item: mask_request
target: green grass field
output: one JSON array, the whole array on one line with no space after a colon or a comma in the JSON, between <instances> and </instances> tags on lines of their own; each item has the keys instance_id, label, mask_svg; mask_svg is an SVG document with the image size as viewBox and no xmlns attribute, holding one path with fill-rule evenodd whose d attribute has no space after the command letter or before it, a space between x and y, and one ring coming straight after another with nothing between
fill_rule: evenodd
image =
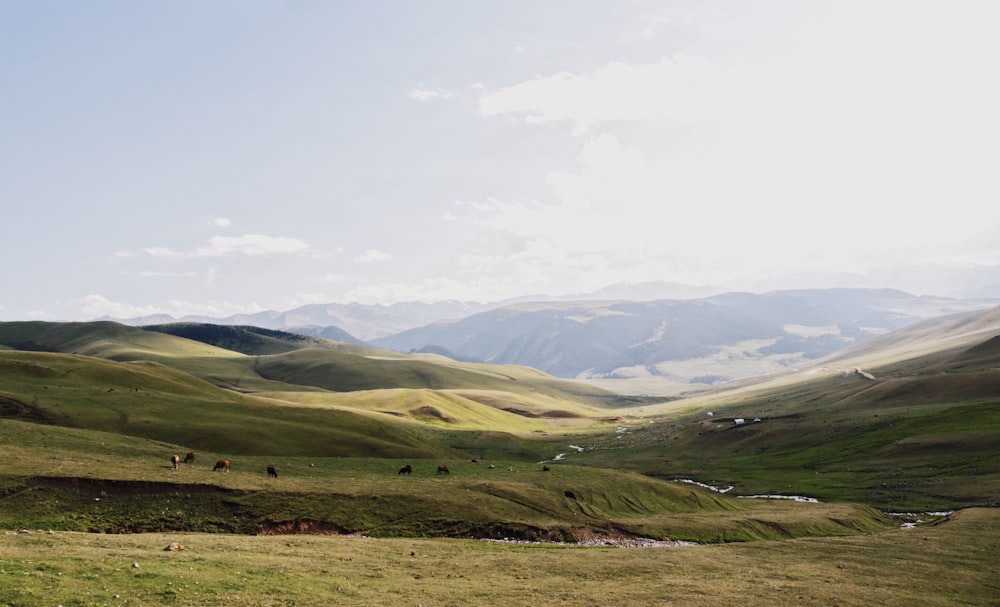
<instances>
[{"instance_id":1,"label":"green grass field","mask_svg":"<svg viewBox=\"0 0 1000 607\"><path fill-rule=\"evenodd\" d=\"M614 394L519 367L495 367L305 340L237 331L206 331L239 350L109 323L0 323L0 508L0 605L275 605L384 604L386 598L423 605L618 604L991 605L996 589L997 510L1000 499L1000 357L994 339L937 351L924 343L922 359L890 356L882 366L865 350L866 369L877 379L820 366L772 381L665 402ZM575 543L636 538L697 541L698 548L629 548L487 543L474 538L514 538ZM759 494L806 495L819 503L738 497ZM196 451L196 461L173 470L168 456ZM887 513L958 510L946 519ZM677 479L734 487L730 493L712 492ZM231 460L231 472L212 471L216 459ZM176 539L186 550L164 553L161 547ZM900 520L934 521L900 531Z\"/></svg>"},{"instance_id":2,"label":"green grass field","mask_svg":"<svg viewBox=\"0 0 1000 607\"><path fill-rule=\"evenodd\" d=\"M633 419L626 433L579 442L588 450L571 461L596 465L617 465L670 478L688 477L723 486L733 485L740 494L794 493L832 501L858 501L889 510L938 510L976 505L994 506L1000 503L1000 363L980 360L970 369L966 357L953 355L932 365L916 365L911 361L875 368L876 382L852 373L828 372L810 375L805 379L623 411Z\"/></svg>"},{"instance_id":3,"label":"green grass field","mask_svg":"<svg viewBox=\"0 0 1000 607\"><path fill-rule=\"evenodd\" d=\"M995 510L964 510L937 524L868 535L686 547L628 548L495 543L454 539L377 539L364 537L303 535L255 536L173 533L110 535L36 531L6 531L0 539L0 605L15 607L126 605L254 606L401 605L439 606L678 605L690 607L798 605L824 607L992 606L1000 595L1000 573L995 556L1000 548L1000 514ZM178 551L163 550L175 541L184 548Z\"/></svg>"}]
</instances>

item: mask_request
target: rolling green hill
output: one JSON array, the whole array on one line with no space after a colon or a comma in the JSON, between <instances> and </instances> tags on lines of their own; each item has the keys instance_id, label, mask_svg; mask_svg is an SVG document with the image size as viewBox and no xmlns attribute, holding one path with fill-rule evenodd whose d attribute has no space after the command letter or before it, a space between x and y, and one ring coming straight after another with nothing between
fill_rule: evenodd
<instances>
[{"instance_id":1,"label":"rolling green hill","mask_svg":"<svg viewBox=\"0 0 1000 607\"><path fill-rule=\"evenodd\" d=\"M149 325L142 327L143 330L163 333L212 345L220 348L248 355L261 355L281 353L307 347L321 347L332 342L325 340L275 330L245 326L213 325L194 323L170 323L172 324Z\"/></svg>"},{"instance_id":2,"label":"rolling green hill","mask_svg":"<svg viewBox=\"0 0 1000 607\"><path fill-rule=\"evenodd\" d=\"M0 326L0 344L19 350L73 353L119 361L152 361L176 368L226 388L245 392L268 391L320 390L341 392L399 388L453 390L493 390L518 394L521 401L529 401L535 396L548 399L548 408L553 409L553 400L565 403L577 416L579 407L623 406L637 401L587 384L558 379L528 367L462 363L434 355L413 355L250 327L221 327L188 323L161 326L148 330L107 322L81 323L4 322Z\"/></svg>"},{"instance_id":3,"label":"rolling green hill","mask_svg":"<svg viewBox=\"0 0 1000 607\"><path fill-rule=\"evenodd\" d=\"M435 536L575 540L591 533L695 540L703 542L760 540L813 535L845 535L882 530L891 525L888 518L867 507L847 504L750 503L638 474L592 467L560 466L549 469L512 460L493 460L497 465L465 459L386 459L277 455L232 457L232 472L215 472L210 465L221 453L201 452L195 462L173 470L166 457L181 446L105 432L56 427L12 420L0 420L0 429L5 437L5 471L0 477L0 527L122 532L177 530L243 533L363 533L370 536ZM280 476L273 480L264 474L265 465L276 466ZM402 461L412 464L412 475L397 474ZM442 463L450 467L449 475L435 472Z\"/></svg>"},{"instance_id":4,"label":"rolling green hill","mask_svg":"<svg viewBox=\"0 0 1000 607\"><path fill-rule=\"evenodd\" d=\"M669 402L634 401L523 367L464 363L433 355L409 355L280 334L190 326L182 330L205 341L109 323L0 323L0 406L5 463L0 472L1 525L44 524L66 529L121 530L173 529L248 532L293 527L384 535L456 535L572 538L583 531L719 541L856 533L881 529L890 522L876 511L928 510L1000 503L1000 360L994 311L914 327L912 334L887 334L882 347L842 353L771 381ZM822 499L819 504L736 499L753 494L794 494ZM171 469L168 455L197 451L197 464ZM735 488L729 495L671 481L679 478ZM170 495L184 502L183 515L164 515L160 503ZM211 472L210 464L219 457L233 461L231 474ZM267 479L265 466L278 466L280 479ZM405 462L414 465L413 475L396 474ZM451 474L436 474L438 465L448 465Z\"/></svg>"},{"instance_id":5,"label":"rolling green hill","mask_svg":"<svg viewBox=\"0 0 1000 607\"><path fill-rule=\"evenodd\" d=\"M0 389L10 414L70 426L116 431L212 451L246 454L277 453L326 456L425 457L448 453L452 442L473 453L503 452L541 459L550 449L508 434L544 433L547 429L587 426L607 415L599 403L620 401L620 397L582 384L558 380L532 369L458 363L436 356L413 356L276 332L183 325L182 332L249 351L284 351L280 354L244 354L188 338L109 323L0 323L0 343L29 351L6 351Z\"/></svg>"},{"instance_id":6,"label":"rolling green hill","mask_svg":"<svg viewBox=\"0 0 1000 607\"><path fill-rule=\"evenodd\" d=\"M449 450L401 422L386 416L377 417L340 409L301 408L224 389L159 363L143 362L122 363L77 355L7 351L0 353L0 394L7 417L34 419L51 425L98 430L171 443L185 448L223 453L264 455L276 453L302 455L339 456L424 457L447 454Z\"/></svg>"},{"instance_id":7,"label":"rolling green hill","mask_svg":"<svg viewBox=\"0 0 1000 607\"><path fill-rule=\"evenodd\" d=\"M1000 353L996 335L1000 333L1000 314L997 309L928 321L825 359L794 374L777 377L771 381L631 411L642 420L614 438L596 438L580 460L597 465L619 465L671 478L690 477L721 486L733 485L738 493L798 493L826 500L854 500L889 509L940 509L1000 503Z\"/></svg>"}]
</instances>

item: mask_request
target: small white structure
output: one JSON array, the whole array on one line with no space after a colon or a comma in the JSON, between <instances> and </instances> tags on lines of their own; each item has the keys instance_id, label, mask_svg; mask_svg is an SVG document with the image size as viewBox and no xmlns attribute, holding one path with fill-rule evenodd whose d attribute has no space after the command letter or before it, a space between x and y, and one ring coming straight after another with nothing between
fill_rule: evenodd
<instances>
[{"instance_id":1,"label":"small white structure","mask_svg":"<svg viewBox=\"0 0 1000 607\"><path fill-rule=\"evenodd\" d=\"M867 372L860 368L856 368L856 373L866 379L871 380L876 380L876 377L872 374L868 372Z\"/></svg>"},{"instance_id":2,"label":"small white structure","mask_svg":"<svg viewBox=\"0 0 1000 607\"><path fill-rule=\"evenodd\" d=\"M735 417L734 422L737 425L741 425L745 423L745 419L743 418L736 418Z\"/></svg>"},{"instance_id":3,"label":"small white structure","mask_svg":"<svg viewBox=\"0 0 1000 607\"><path fill-rule=\"evenodd\" d=\"M715 415L714 414L712 411L708 411L710 412L707 412L707 416L711 417Z\"/></svg>"}]
</instances>

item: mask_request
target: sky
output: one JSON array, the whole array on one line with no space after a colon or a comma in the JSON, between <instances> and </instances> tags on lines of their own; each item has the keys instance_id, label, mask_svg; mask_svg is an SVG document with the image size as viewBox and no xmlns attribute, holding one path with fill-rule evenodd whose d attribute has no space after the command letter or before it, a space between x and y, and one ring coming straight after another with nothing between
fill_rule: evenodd
<instances>
[{"instance_id":1,"label":"sky","mask_svg":"<svg viewBox=\"0 0 1000 607\"><path fill-rule=\"evenodd\" d=\"M661 281L740 288L817 286L821 276L870 274L899 266L987 267L1000 264L1000 38L995 33L1000 4L991 0L412 0L324 1L302 0L134 1L0 0L0 320L83 320L164 314L220 317L322 303L464 300L488 302L534 294L557 296L590 292L612 284Z\"/></svg>"}]
</instances>

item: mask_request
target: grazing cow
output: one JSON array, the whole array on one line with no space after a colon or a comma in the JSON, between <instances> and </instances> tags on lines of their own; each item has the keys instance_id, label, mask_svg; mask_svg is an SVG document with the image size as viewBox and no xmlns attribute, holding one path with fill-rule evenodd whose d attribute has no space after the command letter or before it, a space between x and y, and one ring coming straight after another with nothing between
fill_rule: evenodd
<instances>
[{"instance_id":1,"label":"grazing cow","mask_svg":"<svg viewBox=\"0 0 1000 607\"><path fill-rule=\"evenodd\" d=\"M437 471L438 474L450 474L450 471L447 466L438 466Z\"/></svg>"},{"instance_id":2,"label":"grazing cow","mask_svg":"<svg viewBox=\"0 0 1000 607\"><path fill-rule=\"evenodd\" d=\"M408 475L412 474L412 465L408 464L404 466L398 471L398 475L402 475L404 474Z\"/></svg>"},{"instance_id":3,"label":"grazing cow","mask_svg":"<svg viewBox=\"0 0 1000 607\"><path fill-rule=\"evenodd\" d=\"M230 464L229 460L218 460L214 466L213 471L223 470L228 473L230 469Z\"/></svg>"},{"instance_id":4,"label":"grazing cow","mask_svg":"<svg viewBox=\"0 0 1000 607\"><path fill-rule=\"evenodd\" d=\"M546 472L550 471L550 468L547 466L543 466L543 467L542 471Z\"/></svg>"},{"instance_id":5,"label":"grazing cow","mask_svg":"<svg viewBox=\"0 0 1000 607\"><path fill-rule=\"evenodd\" d=\"M175 454L170 457L173 469L177 471L179 463L180 459L179 456Z\"/></svg>"},{"instance_id":6,"label":"grazing cow","mask_svg":"<svg viewBox=\"0 0 1000 607\"><path fill-rule=\"evenodd\" d=\"M193 452L188 452L185 457L183 461L187 464L193 463L195 460L195 453Z\"/></svg>"},{"instance_id":7,"label":"grazing cow","mask_svg":"<svg viewBox=\"0 0 1000 607\"><path fill-rule=\"evenodd\" d=\"M267 466L267 473L269 478L277 478L278 475L274 466Z\"/></svg>"}]
</instances>

